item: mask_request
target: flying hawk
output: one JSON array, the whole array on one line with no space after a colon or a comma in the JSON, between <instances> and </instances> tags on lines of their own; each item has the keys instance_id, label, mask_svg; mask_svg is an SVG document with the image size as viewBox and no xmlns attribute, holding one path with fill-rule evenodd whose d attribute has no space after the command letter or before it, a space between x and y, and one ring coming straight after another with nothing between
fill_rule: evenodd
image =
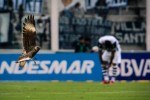
<instances>
[{"instance_id":1,"label":"flying hawk","mask_svg":"<svg viewBox=\"0 0 150 100\"><path fill-rule=\"evenodd\" d=\"M23 47L24 49L22 54L18 59L16 62L17 63L21 64L20 65L20 67L24 67L24 64L25 66L27 60L32 60L36 54L40 49L40 47L38 46L36 46L36 32L35 23L34 16L30 15L32 16L27 16L29 17L25 18L23 25L23 33L22 31L23 35Z\"/></svg>"}]
</instances>

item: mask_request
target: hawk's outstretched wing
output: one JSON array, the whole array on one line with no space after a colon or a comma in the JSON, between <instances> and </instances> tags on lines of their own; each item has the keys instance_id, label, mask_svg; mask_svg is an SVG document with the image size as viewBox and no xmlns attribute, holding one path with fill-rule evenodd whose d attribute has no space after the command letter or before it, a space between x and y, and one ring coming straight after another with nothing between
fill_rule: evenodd
<instances>
[{"instance_id":1,"label":"hawk's outstretched wing","mask_svg":"<svg viewBox=\"0 0 150 100\"><path fill-rule=\"evenodd\" d=\"M35 23L34 16L30 15L32 16L27 16L29 17L25 18L23 25L23 46L26 53L30 52L36 45L36 32Z\"/></svg>"},{"instance_id":2,"label":"hawk's outstretched wing","mask_svg":"<svg viewBox=\"0 0 150 100\"><path fill-rule=\"evenodd\" d=\"M23 47L24 49L22 54L18 59L16 62L17 63L19 63L20 67L24 67L24 66L28 60L31 60L36 54L40 49L40 47L36 46L36 34L35 23L34 16L30 15L32 16L27 16L29 17L25 18L23 25L23 33L22 31L23 35Z\"/></svg>"}]
</instances>

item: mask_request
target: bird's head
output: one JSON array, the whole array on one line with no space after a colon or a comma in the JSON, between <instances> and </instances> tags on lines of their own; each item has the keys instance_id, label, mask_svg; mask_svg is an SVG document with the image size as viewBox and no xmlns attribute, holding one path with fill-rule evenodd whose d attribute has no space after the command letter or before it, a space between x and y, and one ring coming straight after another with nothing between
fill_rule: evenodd
<instances>
[{"instance_id":1,"label":"bird's head","mask_svg":"<svg viewBox=\"0 0 150 100\"><path fill-rule=\"evenodd\" d=\"M34 48L37 52L38 50L39 52L40 48L39 46L35 46Z\"/></svg>"}]
</instances>

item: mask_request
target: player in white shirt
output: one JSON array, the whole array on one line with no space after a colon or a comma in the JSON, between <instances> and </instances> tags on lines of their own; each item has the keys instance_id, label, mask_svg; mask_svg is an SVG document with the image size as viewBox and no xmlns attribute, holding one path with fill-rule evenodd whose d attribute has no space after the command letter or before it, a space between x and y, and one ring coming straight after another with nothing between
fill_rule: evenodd
<instances>
[{"instance_id":1,"label":"player in white shirt","mask_svg":"<svg viewBox=\"0 0 150 100\"><path fill-rule=\"evenodd\" d=\"M108 36L103 36L99 38L98 43L99 50L99 54L102 66L102 71L104 80L103 81L104 84L110 83L114 83L115 82L115 78L117 69L117 65L120 63L121 63L121 50L120 45L117 39L113 36L107 35ZM112 75L110 80L109 77L110 79L109 73L109 71L112 71ZM111 66L112 68L112 70L108 70L110 69Z\"/></svg>"}]
</instances>

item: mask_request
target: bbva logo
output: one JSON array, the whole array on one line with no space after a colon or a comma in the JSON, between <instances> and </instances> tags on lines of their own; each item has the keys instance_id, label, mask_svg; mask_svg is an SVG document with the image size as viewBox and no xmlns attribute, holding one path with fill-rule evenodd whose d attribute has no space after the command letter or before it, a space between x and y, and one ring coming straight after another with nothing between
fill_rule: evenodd
<instances>
[{"instance_id":1,"label":"bbva logo","mask_svg":"<svg viewBox=\"0 0 150 100\"><path fill-rule=\"evenodd\" d=\"M116 76L120 76L119 75L123 77L129 77L133 75L134 76L139 77L143 76L141 77L145 77L149 75L150 75L150 59L142 59L139 61L138 61L135 59L123 59L120 65L121 66L117 66L117 71ZM111 75L112 75L112 73L108 73ZM111 68L110 70L112 70Z\"/></svg>"}]
</instances>

